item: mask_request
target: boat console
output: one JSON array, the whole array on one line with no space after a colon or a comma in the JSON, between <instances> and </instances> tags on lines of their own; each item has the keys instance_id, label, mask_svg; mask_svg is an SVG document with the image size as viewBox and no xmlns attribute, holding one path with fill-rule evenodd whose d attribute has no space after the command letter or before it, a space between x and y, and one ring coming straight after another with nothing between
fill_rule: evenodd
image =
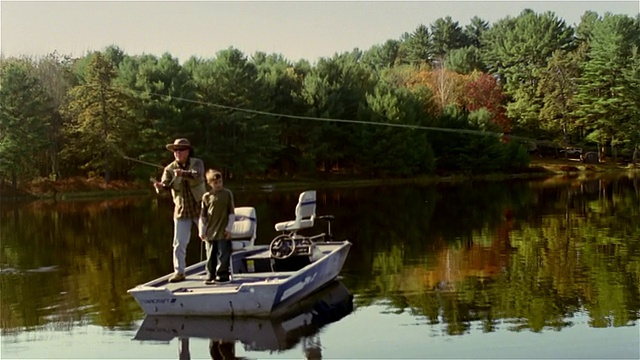
<instances>
[{"instance_id":1,"label":"boat console","mask_svg":"<svg viewBox=\"0 0 640 360\"><path fill-rule=\"evenodd\" d=\"M269 247L272 259L284 259L293 256L311 256L313 252L314 243L320 241L329 241L334 240L331 231L331 222L335 217L331 215L324 215L317 218L327 221L327 233L322 233L312 236L304 236L293 232L276 236L271 242Z\"/></svg>"},{"instance_id":2,"label":"boat console","mask_svg":"<svg viewBox=\"0 0 640 360\"><path fill-rule=\"evenodd\" d=\"M316 249L316 242L332 241L331 224L335 217L331 215L316 216L316 190L310 190L300 193L295 210L295 219L275 224L275 230L282 232L272 240L267 250L254 253L246 256L238 266L231 266L240 273L245 273L296 271L315 261L323 255L321 250ZM250 234L255 234L255 210L248 208L245 212L236 207L236 220L233 233L234 251L237 247L237 240L243 237L240 233L245 233L245 237ZM299 234L300 230L308 229L314 226L316 218L327 222L327 232L310 236ZM250 231L241 231L240 227L250 229ZM238 231L234 231L238 225Z\"/></svg>"},{"instance_id":3,"label":"boat console","mask_svg":"<svg viewBox=\"0 0 640 360\"><path fill-rule=\"evenodd\" d=\"M333 236L331 232L331 221L335 218L331 215L318 216L318 218L326 221L328 231L311 236L305 236L298 233L294 234L289 233L276 236L271 242L268 249L251 254L242 259L242 266L235 267L235 271L242 273L279 272L296 271L308 265L324 255L317 247L316 243L333 241Z\"/></svg>"}]
</instances>

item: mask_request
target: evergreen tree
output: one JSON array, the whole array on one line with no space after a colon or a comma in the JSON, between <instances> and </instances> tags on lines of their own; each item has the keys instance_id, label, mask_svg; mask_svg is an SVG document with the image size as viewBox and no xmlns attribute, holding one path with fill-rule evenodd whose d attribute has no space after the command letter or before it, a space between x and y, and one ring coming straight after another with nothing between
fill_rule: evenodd
<instances>
[{"instance_id":1,"label":"evergreen tree","mask_svg":"<svg viewBox=\"0 0 640 360\"><path fill-rule=\"evenodd\" d=\"M372 126L363 125L363 129L358 132L357 140L361 149L367 149L357 154L357 160L358 168L362 173L373 176L389 175L394 176L409 176L421 174L431 174L435 169L435 161L432 149L428 141L427 131L400 127ZM381 123L393 125L406 125L427 126L429 115L425 113L420 98L406 88L397 88L382 80L376 84L372 93L367 96L366 118L373 123Z\"/></svg>"},{"instance_id":2,"label":"evergreen tree","mask_svg":"<svg viewBox=\"0 0 640 360\"><path fill-rule=\"evenodd\" d=\"M86 83L76 86L69 91L69 101L63 109L63 114L69 119L65 126L69 141L63 153L71 163L80 163L82 169L104 175L106 185L108 185L113 172L121 176L126 176L126 162L120 155L121 152L127 153L129 148L136 140L134 123L136 106L131 97L111 85L117 74L112 64L100 51L89 55L90 60L86 70Z\"/></svg>"},{"instance_id":3,"label":"evergreen tree","mask_svg":"<svg viewBox=\"0 0 640 360\"><path fill-rule=\"evenodd\" d=\"M399 64L406 64L417 65L430 64L434 59L434 52L433 45L429 31L426 25L421 25L416 28L414 32L410 34L404 34L399 49Z\"/></svg>"},{"instance_id":4,"label":"evergreen tree","mask_svg":"<svg viewBox=\"0 0 640 360\"><path fill-rule=\"evenodd\" d=\"M483 71L484 67L479 49L474 46L467 46L467 47L451 50L445 62L445 65L447 69L463 74L469 74L475 71Z\"/></svg>"},{"instance_id":5,"label":"evergreen tree","mask_svg":"<svg viewBox=\"0 0 640 360\"><path fill-rule=\"evenodd\" d=\"M560 132L562 136L562 142L565 148L568 146L570 132L576 127L577 119L572 114L575 109L574 95L577 90L577 82L580 75L580 71L579 67L582 60L581 50L570 52L560 50L556 50L549 62L546 69L541 72L541 78L538 88L538 93L543 99L543 106L540 112L541 127L554 133ZM567 154L565 151L565 159Z\"/></svg>"},{"instance_id":6,"label":"evergreen tree","mask_svg":"<svg viewBox=\"0 0 640 360\"><path fill-rule=\"evenodd\" d=\"M640 65L640 45L635 45L632 49L632 55L630 65L623 72L624 77L629 86L625 88L623 93L624 103L626 107L625 111L628 115L623 124L620 130L622 136L622 140L625 147L632 155L632 163L637 165L640 155ZM639 23L640 17L638 17L635 24Z\"/></svg>"},{"instance_id":7,"label":"evergreen tree","mask_svg":"<svg viewBox=\"0 0 640 360\"><path fill-rule=\"evenodd\" d=\"M483 35L490 27L488 22L476 16L471 19L469 24L464 27L463 33L465 36L466 42L465 46L473 46L479 49L482 45L481 40Z\"/></svg>"},{"instance_id":8,"label":"evergreen tree","mask_svg":"<svg viewBox=\"0 0 640 360\"><path fill-rule=\"evenodd\" d=\"M369 50L365 51L362 57L362 63L370 67L377 72L379 72L387 68L393 67L397 61L400 47L400 42L396 40L388 40L382 45L374 45Z\"/></svg>"},{"instance_id":9,"label":"evergreen tree","mask_svg":"<svg viewBox=\"0 0 640 360\"><path fill-rule=\"evenodd\" d=\"M258 71L258 79L263 86L265 94L270 94L270 101L267 102L269 111L273 113L294 116L306 113L308 109L302 97L302 85L307 71L304 67L294 66L281 55L258 53L253 56L252 60ZM278 174L290 175L298 171L301 158L300 147L306 145L306 124L291 118L283 116L275 117L273 121L266 124L275 135L274 150L275 163L269 165L270 170Z\"/></svg>"},{"instance_id":10,"label":"evergreen tree","mask_svg":"<svg viewBox=\"0 0 640 360\"><path fill-rule=\"evenodd\" d=\"M47 105L50 99L39 81L33 74L33 66L28 60L11 59L0 59L0 78L2 82L0 86L0 178L9 177L15 190L20 179L28 180L35 176L39 175L33 161L37 154L45 150L48 144L47 129L50 121Z\"/></svg>"},{"instance_id":11,"label":"evergreen tree","mask_svg":"<svg viewBox=\"0 0 640 360\"><path fill-rule=\"evenodd\" d=\"M196 99L198 103L193 109L193 115L190 120L194 122L192 129L194 133L190 135L194 142L207 151L201 156L207 165L223 170L228 175L242 178L252 174L261 175L272 162L274 153L278 151L277 127L273 126L274 117L257 113L256 111L268 112L271 108L271 95L264 81L260 81L257 67L238 49L230 48L216 53L216 58L204 60L192 58L184 64L196 86Z\"/></svg>"},{"instance_id":12,"label":"evergreen tree","mask_svg":"<svg viewBox=\"0 0 640 360\"><path fill-rule=\"evenodd\" d=\"M459 49L467 45L469 41L462 29L457 22L454 22L450 16L438 19L430 26L431 32L431 36L433 47L433 55L440 62L444 61L444 60L452 50Z\"/></svg>"},{"instance_id":13,"label":"evergreen tree","mask_svg":"<svg viewBox=\"0 0 640 360\"><path fill-rule=\"evenodd\" d=\"M637 72L634 68L635 59L634 54L638 46L638 40L640 33L637 21L627 16L606 14L601 20L594 23L586 61L583 67L583 75L578 85L578 91L576 95L577 108L575 114L588 131L598 135L598 143L603 146L611 145L614 157L616 153L615 147L623 143L629 134L621 129L626 129L627 122L633 124L636 120L638 106L637 97Z\"/></svg>"},{"instance_id":14,"label":"evergreen tree","mask_svg":"<svg viewBox=\"0 0 640 360\"><path fill-rule=\"evenodd\" d=\"M136 143L130 145L128 156L154 163L169 161L169 157L161 150L168 141L180 136L188 137L192 133L197 132L196 124L191 120L192 109L196 106L189 100L194 100L195 87L188 73L179 63L178 59L165 52L160 58L152 55L126 56L122 59L117 70L117 77L114 81L114 86L128 93L137 100L140 108L140 116L136 118L134 124L138 134ZM134 172L140 176L148 173L149 169L138 164L131 164ZM195 148L200 145L194 142Z\"/></svg>"},{"instance_id":15,"label":"evergreen tree","mask_svg":"<svg viewBox=\"0 0 640 360\"><path fill-rule=\"evenodd\" d=\"M321 59L313 71L305 78L302 95L310 108L310 116L322 118L351 120L360 119L361 112L366 101L366 94L372 90L377 80L375 74L367 67L362 65L360 61L362 54L357 51L336 55L330 59ZM333 168L352 168L354 159L357 152L362 150L355 146L354 137L362 128L356 125L331 122L321 122L308 125L308 131L309 147L303 152L313 157L317 168L329 171Z\"/></svg>"},{"instance_id":16,"label":"evergreen tree","mask_svg":"<svg viewBox=\"0 0 640 360\"><path fill-rule=\"evenodd\" d=\"M542 106L542 100L537 92L541 72L547 65L547 61L555 50L572 48L573 30L551 12L539 15L530 10L525 10L516 18L508 18L498 21L491 29L484 33L482 52L484 61L487 65L490 73L498 75L503 84L506 92L512 100L507 106L507 113L514 121L514 127L531 132L539 127L539 112Z\"/></svg>"}]
</instances>

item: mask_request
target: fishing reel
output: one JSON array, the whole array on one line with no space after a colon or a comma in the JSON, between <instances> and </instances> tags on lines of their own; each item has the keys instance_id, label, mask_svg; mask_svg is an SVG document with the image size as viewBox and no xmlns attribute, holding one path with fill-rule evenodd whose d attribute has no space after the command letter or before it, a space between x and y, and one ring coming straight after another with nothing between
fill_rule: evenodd
<instances>
[{"instance_id":1,"label":"fishing reel","mask_svg":"<svg viewBox=\"0 0 640 360\"><path fill-rule=\"evenodd\" d=\"M176 169L176 171L179 170L181 170L183 174L183 176L186 175L190 176L195 177L198 175L198 171L194 169L184 170L180 169Z\"/></svg>"}]
</instances>

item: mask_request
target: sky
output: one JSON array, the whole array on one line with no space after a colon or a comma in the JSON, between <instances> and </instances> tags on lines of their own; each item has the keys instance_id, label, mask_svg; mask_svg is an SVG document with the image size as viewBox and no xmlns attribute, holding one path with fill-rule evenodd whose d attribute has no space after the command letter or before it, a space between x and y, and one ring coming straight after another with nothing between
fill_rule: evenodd
<instances>
[{"instance_id":1,"label":"sky","mask_svg":"<svg viewBox=\"0 0 640 360\"><path fill-rule=\"evenodd\" d=\"M622 1L580 1L576 0L554 1L462 1L458 0L436 1L245 1L33 1L26 0L12 1L0 0L0 50L3 56L43 56L56 51L60 54L80 57L91 51L101 50L110 45L116 45L128 55L150 54L161 56L166 51L183 63L190 57L214 58L217 52L231 47L241 50L247 57L258 51L281 54L290 61L305 59L313 63L321 57L331 57L337 53L349 52L356 48L363 50L414 31L420 25L429 25L439 18L449 16L464 27L474 15L491 23L508 16L514 17L529 8L537 13L552 11L569 25L578 24L585 11L594 11L601 15L607 12L635 16L640 12L640 0Z\"/></svg>"}]
</instances>

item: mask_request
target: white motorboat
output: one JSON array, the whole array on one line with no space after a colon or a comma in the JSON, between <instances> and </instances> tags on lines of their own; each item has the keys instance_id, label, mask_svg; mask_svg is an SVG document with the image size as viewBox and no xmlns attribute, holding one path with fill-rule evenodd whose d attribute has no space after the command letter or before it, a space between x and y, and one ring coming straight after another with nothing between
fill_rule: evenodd
<instances>
[{"instance_id":1,"label":"white motorboat","mask_svg":"<svg viewBox=\"0 0 640 360\"><path fill-rule=\"evenodd\" d=\"M301 193L296 208L294 220L275 224L275 230L283 232L266 245L254 245L257 224L255 210L250 207L235 208L236 219L232 233L234 251L231 257L231 282L209 285L204 284L206 273L205 260L186 268L186 280L169 284L171 273L128 290L147 315L180 315L268 317L282 305L300 300L321 288L336 278L344 265L351 245L349 241L333 241L331 231L331 215L317 217L327 221L329 231L312 236L299 235L299 230L313 227L316 219L316 192L312 190Z\"/></svg>"}]
</instances>

